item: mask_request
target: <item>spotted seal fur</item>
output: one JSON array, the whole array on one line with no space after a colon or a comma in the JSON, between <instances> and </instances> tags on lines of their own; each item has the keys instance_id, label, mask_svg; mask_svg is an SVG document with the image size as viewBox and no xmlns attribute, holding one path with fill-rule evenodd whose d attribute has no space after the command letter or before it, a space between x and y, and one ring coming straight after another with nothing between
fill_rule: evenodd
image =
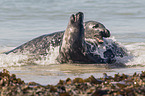
<instances>
[{"instance_id":1,"label":"spotted seal fur","mask_svg":"<svg viewBox=\"0 0 145 96\"><path fill-rule=\"evenodd\" d=\"M88 63L86 64L93 63L111 63L115 61L116 59L116 57L122 57L128 54L126 52L119 44L113 42L109 43L105 38L110 36L110 33L108 29L106 29L104 25L98 22L93 21L89 21L84 24L83 23L83 13L81 12L79 12L75 15L71 15L69 23L65 31L62 31L44 35L41 36L33 39L19 46L14 49L4 53L6 54L15 53L30 54L36 56L40 55L47 56L50 49L50 47L56 48L54 47L60 46L59 54L57 58L58 62L61 63ZM95 41L88 41L87 38L90 38L94 40ZM98 40L102 40L104 42L100 43ZM98 39L96 42L96 38L98 38Z\"/></svg>"}]
</instances>

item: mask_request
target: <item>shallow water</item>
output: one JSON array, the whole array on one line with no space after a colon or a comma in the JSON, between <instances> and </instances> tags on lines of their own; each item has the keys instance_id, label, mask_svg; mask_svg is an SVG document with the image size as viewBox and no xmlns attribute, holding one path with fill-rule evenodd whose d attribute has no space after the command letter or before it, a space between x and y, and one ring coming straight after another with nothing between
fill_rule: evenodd
<instances>
[{"instance_id":1,"label":"shallow water","mask_svg":"<svg viewBox=\"0 0 145 96\"><path fill-rule=\"evenodd\" d=\"M99 67L95 65L72 65L64 64L60 65L56 64L51 64L53 65L45 66L35 65L27 66L15 67L7 68L10 72L15 74L20 78L26 82L36 82L43 85L51 84L56 85L59 81L60 80L67 80L65 79L70 78L72 79L77 78L77 77L86 79L92 75L96 78L98 78L103 77L103 73L107 73L107 75L111 76L115 76L113 75L118 73L121 74L125 73L123 74L133 75L134 72L139 73L141 73L141 71L145 71L145 67L134 67L130 68L108 69L101 67Z\"/></svg>"},{"instance_id":2,"label":"shallow water","mask_svg":"<svg viewBox=\"0 0 145 96\"><path fill-rule=\"evenodd\" d=\"M66 0L24 0L0 0L0 14L1 12L0 19L0 53L2 53L12 49L32 39L41 35L63 30L66 28L70 15L75 13L81 11L83 12L85 16L84 21L93 20L98 21L104 24L111 32L111 38L113 38L128 50L132 55L133 53L134 58L127 62L126 65L137 65L144 66L145 64L145 26L144 28L145 22L145 1L139 0L135 1L129 0L108 0L110 1L102 0L103 1L97 0ZM19 55L11 54L13 55L8 55L0 54L0 65L1 69L4 68L9 69L12 73L16 73L19 77L23 78L27 82L35 80L36 81L43 84L54 84L60 80L58 79L64 79L68 77L73 77L71 78L78 77L87 78L92 74L98 77L102 76L102 72L107 72L111 75L118 72L122 73L123 72L130 74L136 71L138 72L145 69L144 67L127 68L115 69L101 69L96 66L85 66L63 65L59 65L54 62L54 58L57 53L58 52L54 51L53 55L48 58L51 60L43 60L35 62L35 66L33 63L24 63L27 56Z\"/></svg>"}]
</instances>

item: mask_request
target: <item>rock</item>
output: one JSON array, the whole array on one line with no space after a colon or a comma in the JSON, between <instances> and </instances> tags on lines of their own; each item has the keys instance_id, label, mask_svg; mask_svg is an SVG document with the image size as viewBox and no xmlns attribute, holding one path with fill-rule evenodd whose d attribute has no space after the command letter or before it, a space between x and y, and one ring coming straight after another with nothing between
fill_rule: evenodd
<instances>
[{"instance_id":1,"label":"rock","mask_svg":"<svg viewBox=\"0 0 145 96\"><path fill-rule=\"evenodd\" d=\"M63 85L64 83L64 81L63 80L59 80L59 83L56 85Z\"/></svg>"},{"instance_id":2,"label":"rock","mask_svg":"<svg viewBox=\"0 0 145 96\"><path fill-rule=\"evenodd\" d=\"M96 89L94 93L93 92L92 96L102 96L107 94L108 90L106 90Z\"/></svg>"},{"instance_id":3,"label":"rock","mask_svg":"<svg viewBox=\"0 0 145 96\"><path fill-rule=\"evenodd\" d=\"M70 94L66 92L64 93L60 93L59 96L70 96L72 95L68 95Z\"/></svg>"},{"instance_id":4,"label":"rock","mask_svg":"<svg viewBox=\"0 0 145 96\"><path fill-rule=\"evenodd\" d=\"M65 80L60 80L58 84L56 86L52 85L49 85L43 86L35 82L32 82L26 83L19 78L17 78L15 74L10 75L9 70L8 72L5 68L1 73L0 71L0 96L145 96L145 82L144 80L145 76L145 72L143 71L142 70L141 74L134 73L133 75L128 75L124 74L120 75L121 74L115 74L114 77L109 76L106 74L105 73L103 78L96 78L93 76L88 77L90 78L84 79L80 78L76 78L72 80L69 78L68 78Z\"/></svg>"},{"instance_id":5,"label":"rock","mask_svg":"<svg viewBox=\"0 0 145 96\"><path fill-rule=\"evenodd\" d=\"M96 90L93 88L89 88L91 89L87 89L86 92L87 94L91 94Z\"/></svg>"},{"instance_id":6,"label":"rock","mask_svg":"<svg viewBox=\"0 0 145 96\"><path fill-rule=\"evenodd\" d=\"M57 92L57 91L56 87L51 85L50 88L50 92Z\"/></svg>"},{"instance_id":7,"label":"rock","mask_svg":"<svg viewBox=\"0 0 145 96\"><path fill-rule=\"evenodd\" d=\"M119 83L115 84L120 88L125 88L127 85Z\"/></svg>"},{"instance_id":8,"label":"rock","mask_svg":"<svg viewBox=\"0 0 145 96\"><path fill-rule=\"evenodd\" d=\"M72 80L69 78L66 79L66 84L72 84Z\"/></svg>"},{"instance_id":9,"label":"rock","mask_svg":"<svg viewBox=\"0 0 145 96\"><path fill-rule=\"evenodd\" d=\"M73 83L84 83L84 80L81 78L75 78L74 80L73 78Z\"/></svg>"},{"instance_id":10,"label":"rock","mask_svg":"<svg viewBox=\"0 0 145 96\"><path fill-rule=\"evenodd\" d=\"M97 80L92 74L91 76L83 81L88 82L95 84L101 84L103 82L101 80Z\"/></svg>"},{"instance_id":11,"label":"rock","mask_svg":"<svg viewBox=\"0 0 145 96\"><path fill-rule=\"evenodd\" d=\"M140 80L141 78L144 82L145 80L145 71L141 71L143 72L140 74Z\"/></svg>"}]
</instances>

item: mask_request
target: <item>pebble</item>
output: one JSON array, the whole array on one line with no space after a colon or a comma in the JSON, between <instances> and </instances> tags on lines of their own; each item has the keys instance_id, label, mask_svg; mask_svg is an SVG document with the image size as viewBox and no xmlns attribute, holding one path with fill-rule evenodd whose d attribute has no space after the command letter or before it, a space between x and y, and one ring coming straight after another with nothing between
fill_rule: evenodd
<instances>
[{"instance_id":1,"label":"pebble","mask_svg":"<svg viewBox=\"0 0 145 96\"><path fill-rule=\"evenodd\" d=\"M119 74L119 73L114 75L114 77L110 76L109 77L106 73L102 74L105 75L101 78L95 78L93 75L86 79L78 78L76 78L72 80L69 78L68 78L65 80L60 80L57 85L51 85L43 86L35 82L32 82L26 83L22 80L19 78L17 78L15 74L13 74L11 75L9 71L5 69L3 69L0 73L0 96L145 96L145 71L143 71L139 74L135 73L133 75Z\"/></svg>"}]
</instances>

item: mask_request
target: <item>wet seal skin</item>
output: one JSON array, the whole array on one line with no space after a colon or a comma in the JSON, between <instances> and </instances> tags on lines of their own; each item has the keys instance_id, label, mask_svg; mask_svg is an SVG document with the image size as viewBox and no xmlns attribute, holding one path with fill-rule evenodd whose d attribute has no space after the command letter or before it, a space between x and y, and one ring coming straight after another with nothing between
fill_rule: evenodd
<instances>
[{"instance_id":1,"label":"wet seal skin","mask_svg":"<svg viewBox=\"0 0 145 96\"><path fill-rule=\"evenodd\" d=\"M111 35L109 30L107 29L106 28L104 25L99 22L93 21L89 21L85 22L84 26L85 24L85 37L88 38L93 38L97 40L98 42L98 43L102 44L104 41L103 42L103 37L108 38L106 37L110 37L110 35Z\"/></svg>"},{"instance_id":2,"label":"wet seal skin","mask_svg":"<svg viewBox=\"0 0 145 96\"><path fill-rule=\"evenodd\" d=\"M70 20L64 34L62 42L60 49L59 58L58 56L59 62L64 63L75 63L79 62L84 63L89 61L90 62L88 58L84 55L85 49L84 33L83 18L84 17L82 12L78 12L75 16L74 13L70 18Z\"/></svg>"},{"instance_id":3,"label":"wet seal skin","mask_svg":"<svg viewBox=\"0 0 145 96\"><path fill-rule=\"evenodd\" d=\"M70 18L70 20L66 29L63 36L62 43L60 47L59 53L58 60L60 63L111 63L115 61L115 55L111 48L106 48L105 51L101 51L97 53L98 46L94 46L89 43L86 41L85 40L84 31L83 20L83 16L84 16L82 12L80 12L75 15L73 14ZM93 29L86 29L88 30L86 35L89 34L90 31L92 36L94 31L95 30L96 30L94 34L95 34L94 38L95 37L96 38L96 34L98 34L97 37L98 39L101 34L101 37L108 37L110 36L110 32L103 26L103 24L91 21L90 20L87 24L86 28L92 24L94 27L94 25L97 26L96 24L98 24L99 28ZM103 56L102 56L98 53L102 53ZM98 32L97 30L99 30L99 34ZM90 36L91 38L93 37L91 36ZM91 48L94 47L93 49ZM113 47L112 45L111 47Z\"/></svg>"},{"instance_id":4,"label":"wet seal skin","mask_svg":"<svg viewBox=\"0 0 145 96\"><path fill-rule=\"evenodd\" d=\"M16 53L17 53L20 54L18 53L33 55L38 55L36 56L41 55L47 55L50 50L50 46L54 48L55 47L60 46L64 32L65 31L61 31L59 32L55 32L50 34L46 34L33 39L19 46L14 49L7 52L5 52L5 54Z\"/></svg>"},{"instance_id":5,"label":"wet seal skin","mask_svg":"<svg viewBox=\"0 0 145 96\"><path fill-rule=\"evenodd\" d=\"M121 57L127 56L127 51L118 44L115 42L111 42L107 41L106 37L110 37L110 33L108 29L106 29L104 25L98 22L94 21L83 22L84 15L82 12L78 12L78 13L71 15L68 25L65 31L55 32L56 33L46 34L41 36L33 39L19 46L14 49L7 52L5 52L5 54L16 53L20 54L29 55L30 59L32 56L32 60L40 60L46 56L49 56L49 51L59 46L58 55L55 59L59 62L57 63L75 63L96 64L103 63L107 64L108 63L112 63L116 61L116 57ZM86 38L88 38L95 39L95 43L96 41L99 43L95 44L94 45L94 41L87 41Z\"/></svg>"}]
</instances>

